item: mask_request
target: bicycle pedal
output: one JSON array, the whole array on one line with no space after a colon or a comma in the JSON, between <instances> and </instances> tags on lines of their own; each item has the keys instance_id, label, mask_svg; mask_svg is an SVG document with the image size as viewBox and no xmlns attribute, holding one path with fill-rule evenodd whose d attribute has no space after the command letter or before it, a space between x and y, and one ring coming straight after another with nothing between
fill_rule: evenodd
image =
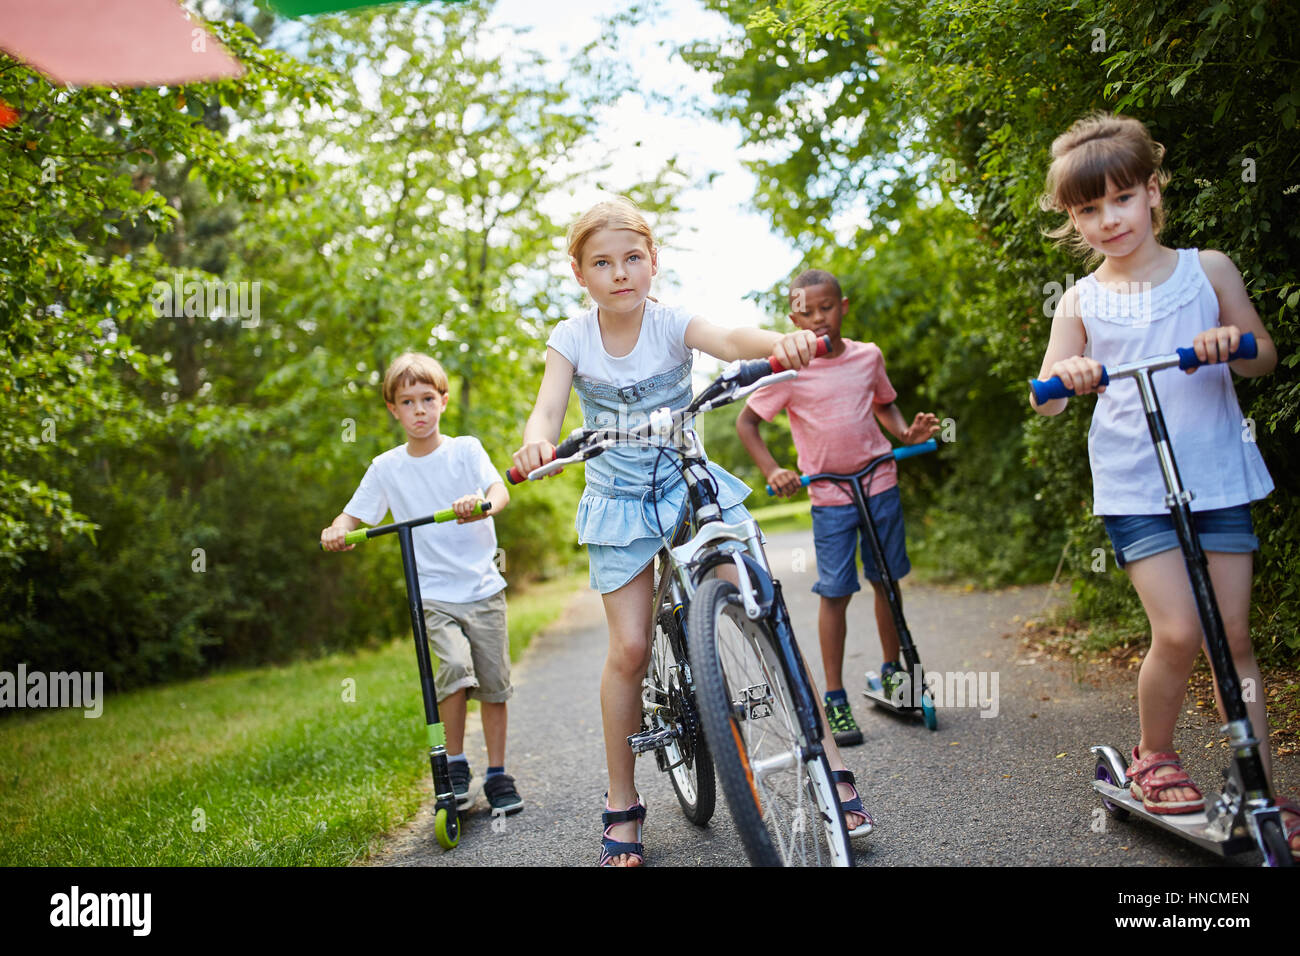
<instances>
[{"instance_id":1,"label":"bicycle pedal","mask_svg":"<svg viewBox=\"0 0 1300 956\"><path fill-rule=\"evenodd\" d=\"M666 728L655 731L644 731L628 736L628 743L633 753L638 754L661 749L680 735L676 729Z\"/></svg>"},{"instance_id":2,"label":"bicycle pedal","mask_svg":"<svg viewBox=\"0 0 1300 956\"><path fill-rule=\"evenodd\" d=\"M741 690L741 696L739 700L733 702L732 711L737 720L748 720L761 719L773 715L771 706L773 698L769 685L765 683L759 683Z\"/></svg>"}]
</instances>

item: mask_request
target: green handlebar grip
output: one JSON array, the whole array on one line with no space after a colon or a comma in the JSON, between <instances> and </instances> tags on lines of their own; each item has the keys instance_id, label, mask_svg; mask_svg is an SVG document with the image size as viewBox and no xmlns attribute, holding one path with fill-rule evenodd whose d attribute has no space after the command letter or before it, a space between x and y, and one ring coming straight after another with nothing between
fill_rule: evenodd
<instances>
[{"instance_id":1,"label":"green handlebar grip","mask_svg":"<svg viewBox=\"0 0 1300 956\"><path fill-rule=\"evenodd\" d=\"M359 529L347 533L344 539L345 543L353 545L361 543L366 540L366 529Z\"/></svg>"}]
</instances>

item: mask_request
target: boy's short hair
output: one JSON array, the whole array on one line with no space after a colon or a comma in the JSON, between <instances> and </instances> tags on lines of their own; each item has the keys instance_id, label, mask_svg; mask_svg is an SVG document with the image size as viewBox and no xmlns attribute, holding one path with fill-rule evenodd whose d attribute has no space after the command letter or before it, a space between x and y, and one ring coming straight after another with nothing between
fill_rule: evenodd
<instances>
[{"instance_id":1,"label":"boy's short hair","mask_svg":"<svg viewBox=\"0 0 1300 956\"><path fill-rule=\"evenodd\" d=\"M843 299L843 293L837 278L828 271L817 269L808 269L795 278L791 285L791 298L797 289L806 288L824 284L832 287L837 298Z\"/></svg>"},{"instance_id":2,"label":"boy's short hair","mask_svg":"<svg viewBox=\"0 0 1300 956\"><path fill-rule=\"evenodd\" d=\"M443 395L448 394L449 382L447 374L439 362L426 354L415 352L405 352L392 361L383 378L382 391L386 404L394 403L397 389L418 384L427 384Z\"/></svg>"}]
</instances>

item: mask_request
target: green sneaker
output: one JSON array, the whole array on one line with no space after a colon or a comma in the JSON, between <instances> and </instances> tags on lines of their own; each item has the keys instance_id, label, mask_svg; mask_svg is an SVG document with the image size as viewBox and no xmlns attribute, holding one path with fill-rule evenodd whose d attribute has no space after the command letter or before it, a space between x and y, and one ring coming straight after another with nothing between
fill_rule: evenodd
<instances>
[{"instance_id":1,"label":"green sneaker","mask_svg":"<svg viewBox=\"0 0 1300 956\"><path fill-rule=\"evenodd\" d=\"M863 743L863 736L853 716L850 706L847 701L839 702L833 702L828 698L825 702L825 707L827 722L837 745L842 746L853 746Z\"/></svg>"}]
</instances>

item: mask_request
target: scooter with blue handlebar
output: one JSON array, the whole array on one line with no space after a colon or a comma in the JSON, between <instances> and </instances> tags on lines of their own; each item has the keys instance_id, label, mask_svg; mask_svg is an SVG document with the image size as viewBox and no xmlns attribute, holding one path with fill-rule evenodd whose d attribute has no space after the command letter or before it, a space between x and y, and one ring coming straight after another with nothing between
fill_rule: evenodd
<instances>
[{"instance_id":1,"label":"scooter with blue handlebar","mask_svg":"<svg viewBox=\"0 0 1300 956\"><path fill-rule=\"evenodd\" d=\"M929 730L936 731L938 726L935 703L926 683L920 658L903 613L901 593L885 559L884 549L867 504L871 475L884 463L936 451L938 446L934 438L914 445L901 446L872 460L857 472L850 474L823 473L800 476L800 482L805 487L815 481L832 481L845 488L851 496L859 514L860 525L865 529L867 542L879 573L899 639L904 666L896 674L884 679L877 671L868 670L865 675L864 696L874 704L891 712L910 715L919 713ZM863 490L863 479L868 481L868 491ZM773 488L768 484L767 494L774 494Z\"/></svg>"},{"instance_id":2,"label":"scooter with blue handlebar","mask_svg":"<svg viewBox=\"0 0 1300 956\"><path fill-rule=\"evenodd\" d=\"M1103 370L1100 385L1125 377L1135 380L1167 492L1164 501L1172 516L1227 721L1221 732L1228 735L1232 755L1222 792L1206 799L1205 810L1188 814L1161 814L1150 811L1129 789L1126 756L1110 746L1098 745L1089 748L1096 757L1093 785L1107 811L1117 819L1138 816L1187 841L1228 859L1259 850L1266 866L1293 866L1282 818L1262 762L1260 742L1251 726L1210 578L1207 561L1194 527L1190 505L1194 493L1183 486L1152 376L1154 372L1175 367L1186 371L1202 365L1193 348L1183 348L1171 353ZM1037 404L1074 395L1056 376L1046 381L1029 381ZM1258 347L1252 334L1246 333L1227 361L1255 358Z\"/></svg>"}]
</instances>

